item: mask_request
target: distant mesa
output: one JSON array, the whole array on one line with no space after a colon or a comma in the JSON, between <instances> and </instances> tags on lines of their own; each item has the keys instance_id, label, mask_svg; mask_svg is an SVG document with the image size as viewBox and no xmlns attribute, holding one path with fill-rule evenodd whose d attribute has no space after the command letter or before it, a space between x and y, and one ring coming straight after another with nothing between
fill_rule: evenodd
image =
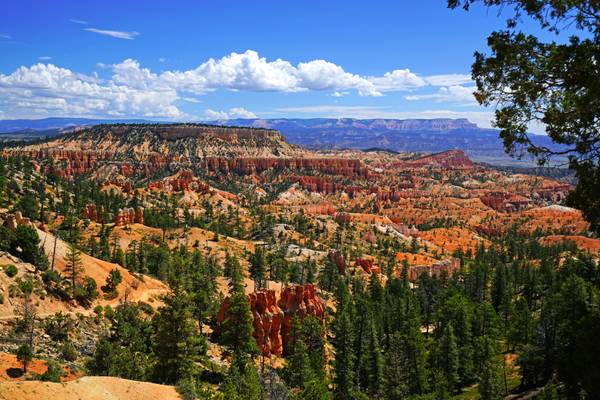
<instances>
[{"instance_id":1,"label":"distant mesa","mask_svg":"<svg viewBox=\"0 0 600 400\"><path fill-rule=\"evenodd\" d=\"M497 165L536 166L530 156L521 160L505 155L503 143L499 136L499 130L483 128L464 118L402 119L298 118L283 118L281 119L236 119L212 121L204 124L169 124L138 120L122 120L123 123L142 123L166 138L173 139L209 134L220 136L224 126L254 128L272 131L271 133L251 131L252 135L278 135L275 130L280 132L288 143L316 149L341 149L345 148L366 150L379 149L400 152L417 152L436 153L451 149L462 150L472 159L478 162L486 162ZM120 120L103 120L68 118L50 118L38 120L0 120L0 140L34 140L80 130L98 124L115 124ZM543 135L532 135L531 140L537 145L557 150L562 148ZM557 158L556 162L565 161ZM238 134L244 136L243 130ZM215 128L207 128L210 124Z\"/></svg>"}]
</instances>

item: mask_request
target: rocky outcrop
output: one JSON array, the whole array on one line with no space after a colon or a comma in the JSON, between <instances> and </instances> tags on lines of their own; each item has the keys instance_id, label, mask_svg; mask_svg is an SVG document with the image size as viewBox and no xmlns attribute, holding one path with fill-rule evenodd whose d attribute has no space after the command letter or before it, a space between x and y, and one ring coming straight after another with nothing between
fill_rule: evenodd
<instances>
[{"instance_id":1,"label":"rocky outcrop","mask_svg":"<svg viewBox=\"0 0 600 400\"><path fill-rule=\"evenodd\" d=\"M512 212L521 210L526 208L530 205L530 201L527 198L515 195L505 192L490 192L485 195L480 197L480 201L487 206L497 211L506 212Z\"/></svg>"},{"instance_id":2,"label":"rocky outcrop","mask_svg":"<svg viewBox=\"0 0 600 400\"><path fill-rule=\"evenodd\" d=\"M315 285L309 284L307 285L288 286L281 294L278 305L284 313L284 317L281 324L281 334L284 352L289 354L289 344L293 342L292 332L293 330L293 320L296 318L303 319L308 316L312 316L323 322L325 317L325 303L316 293L316 289Z\"/></svg>"},{"instance_id":3,"label":"rocky outcrop","mask_svg":"<svg viewBox=\"0 0 600 400\"><path fill-rule=\"evenodd\" d=\"M360 177L367 178L369 175L369 170L360 160L339 158L238 158L208 157L203 160L204 170L210 173L234 173L242 175L255 175L268 170L314 171L326 174L354 177Z\"/></svg>"},{"instance_id":4,"label":"rocky outcrop","mask_svg":"<svg viewBox=\"0 0 600 400\"><path fill-rule=\"evenodd\" d=\"M288 170L292 172L307 171L324 174L349 177L365 178L369 177L369 169L362 161L355 159L324 157L245 157L240 154L233 154L229 156L186 156L177 153L167 154L160 154L149 152L143 156L139 154L134 157L105 151L79 150L64 150L60 148L26 149L11 149L6 155L17 154L26 156L37 162L44 164L43 168L47 171L51 171L64 178L68 178L97 172L102 166L116 167L116 172L126 177L134 175L148 177L168 167L172 170L179 170L183 168L198 168L209 174L220 174L257 175L268 170L284 171ZM334 192L340 186L317 184L314 191ZM306 179L307 185L310 185L310 179Z\"/></svg>"},{"instance_id":5,"label":"rocky outcrop","mask_svg":"<svg viewBox=\"0 0 600 400\"><path fill-rule=\"evenodd\" d=\"M33 224L29 218L23 216L20 211L17 211L13 214L8 214L4 216L0 221L4 220L4 225L10 230L16 229L20 225L29 225L33 226Z\"/></svg>"},{"instance_id":6,"label":"rocky outcrop","mask_svg":"<svg viewBox=\"0 0 600 400\"><path fill-rule=\"evenodd\" d=\"M273 289L248 294L252 314L254 330L253 335L262 354L266 356L275 355L281 356L288 351L289 345L293 339L292 334L293 322L296 317L302 319L308 316L313 316L323 322L325 317L325 303L316 293L315 285L297 285L286 287L281 293L279 300L276 299L276 293ZM228 317L229 298L226 298L222 304L217 316L217 321L221 326Z\"/></svg>"},{"instance_id":7,"label":"rocky outcrop","mask_svg":"<svg viewBox=\"0 0 600 400\"><path fill-rule=\"evenodd\" d=\"M94 205L93 203L89 203L84 207L83 212L83 217L90 220L94 222L101 223L103 222L103 206L97 207L95 203Z\"/></svg>"},{"instance_id":8,"label":"rocky outcrop","mask_svg":"<svg viewBox=\"0 0 600 400\"><path fill-rule=\"evenodd\" d=\"M555 203L559 203L564 201L572 188L569 184L559 184L549 187L545 187L537 190L533 193L533 197L536 199L544 200Z\"/></svg>"},{"instance_id":9,"label":"rocky outcrop","mask_svg":"<svg viewBox=\"0 0 600 400\"><path fill-rule=\"evenodd\" d=\"M430 276L434 276L439 277L442 273L446 273L449 276L451 276L460 269L460 259L452 257L443 260L437 261L432 264L422 265L410 265L408 268L408 276L409 280L413 281L417 281L422 274L426 274ZM401 268L397 270L397 274L401 274Z\"/></svg>"},{"instance_id":10,"label":"rocky outcrop","mask_svg":"<svg viewBox=\"0 0 600 400\"><path fill-rule=\"evenodd\" d=\"M173 176L159 181L151 182L149 185L149 189L164 190L171 192L192 191L203 194L211 192L210 186L194 176L192 172L187 170L184 170Z\"/></svg>"},{"instance_id":11,"label":"rocky outcrop","mask_svg":"<svg viewBox=\"0 0 600 400\"><path fill-rule=\"evenodd\" d=\"M135 209L131 208L119 209L115 217L114 222L116 226L123 226L135 223L144 224L144 210L141 206ZM98 223L104 223L105 221L104 210L102 206L98 207L94 204L90 203L85 206L83 210L83 217Z\"/></svg>"},{"instance_id":12,"label":"rocky outcrop","mask_svg":"<svg viewBox=\"0 0 600 400\"><path fill-rule=\"evenodd\" d=\"M131 208L119 209L119 210L115 218L115 226L123 226L135 223L142 224L144 223L143 216L143 208L139 207L137 209Z\"/></svg>"},{"instance_id":13,"label":"rocky outcrop","mask_svg":"<svg viewBox=\"0 0 600 400\"><path fill-rule=\"evenodd\" d=\"M337 268L340 275L345 275L346 273L346 263L345 258L341 251L337 250L333 250L329 252L328 256L331 261Z\"/></svg>"},{"instance_id":14,"label":"rocky outcrop","mask_svg":"<svg viewBox=\"0 0 600 400\"><path fill-rule=\"evenodd\" d=\"M281 328L285 315L277 303L276 298L276 294L274 290L268 290L249 294L248 295L252 311L254 331L253 335L262 354L267 355L272 354L281 355L283 351L282 343Z\"/></svg>"}]
</instances>

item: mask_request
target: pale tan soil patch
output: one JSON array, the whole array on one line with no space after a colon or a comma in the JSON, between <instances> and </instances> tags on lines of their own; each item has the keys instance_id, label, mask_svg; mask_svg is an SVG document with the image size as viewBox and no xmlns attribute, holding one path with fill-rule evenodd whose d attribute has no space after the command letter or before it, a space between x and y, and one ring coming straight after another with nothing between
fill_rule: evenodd
<instances>
[{"instance_id":1,"label":"pale tan soil patch","mask_svg":"<svg viewBox=\"0 0 600 400\"><path fill-rule=\"evenodd\" d=\"M0 400L41 400L45 399L64 400L160 400L181 399L174 387L146 382L140 382L111 377L85 377L65 383L55 383L28 381L20 382L0 383Z\"/></svg>"}]
</instances>

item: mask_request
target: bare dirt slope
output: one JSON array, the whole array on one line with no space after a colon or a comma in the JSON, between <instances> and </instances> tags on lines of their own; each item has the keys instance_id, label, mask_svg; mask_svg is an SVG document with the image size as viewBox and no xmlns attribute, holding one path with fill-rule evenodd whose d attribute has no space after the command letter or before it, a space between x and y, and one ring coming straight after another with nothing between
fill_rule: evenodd
<instances>
[{"instance_id":1,"label":"bare dirt slope","mask_svg":"<svg viewBox=\"0 0 600 400\"><path fill-rule=\"evenodd\" d=\"M99 288L104 285L111 270L118 269L122 276L123 280L118 289L118 297L110 301L101 300L99 304L117 304L125 299L125 295L129 301L143 301L153 303L157 297L167 292L167 288L165 284L156 279L146 276L139 278L131 273L126 269L116 264L101 260L82 253L81 258L83 269L83 274L92 278L95 280ZM57 238L56 245L55 268L62 272L66 269L66 256L69 250L68 244ZM51 263L53 258L55 237L50 233L38 230L38 234L48 257Z\"/></svg>"},{"instance_id":2,"label":"bare dirt slope","mask_svg":"<svg viewBox=\"0 0 600 400\"><path fill-rule=\"evenodd\" d=\"M111 377L84 377L73 381L62 383L53 383L32 381L0 383L0 400L40 400L44 399L69 400L122 400L160 400L181 399L174 387L145 382L140 382Z\"/></svg>"}]
</instances>

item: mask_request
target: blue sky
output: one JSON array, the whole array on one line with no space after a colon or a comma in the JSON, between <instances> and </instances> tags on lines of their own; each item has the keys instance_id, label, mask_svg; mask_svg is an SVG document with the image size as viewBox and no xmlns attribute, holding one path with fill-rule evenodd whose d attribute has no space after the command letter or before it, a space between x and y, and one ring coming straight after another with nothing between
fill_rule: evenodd
<instances>
[{"instance_id":1,"label":"blue sky","mask_svg":"<svg viewBox=\"0 0 600 400\"><path fill-rule=\"evenodd\" d=\"M400 118L467 117L482 126L489 126L491 111L478 106L471 97L470 67L474 50L486 50L486 37L492 30L504 27L504 18L495 11L477 7L468 12L447 9L444 1L252 1L59 1L42 0L13 2L5 6L0 19L0 118L38 118L50 116L127 117L181 120L199 120L235 117L315 117Z\"/></svg>"}]
</instances>

